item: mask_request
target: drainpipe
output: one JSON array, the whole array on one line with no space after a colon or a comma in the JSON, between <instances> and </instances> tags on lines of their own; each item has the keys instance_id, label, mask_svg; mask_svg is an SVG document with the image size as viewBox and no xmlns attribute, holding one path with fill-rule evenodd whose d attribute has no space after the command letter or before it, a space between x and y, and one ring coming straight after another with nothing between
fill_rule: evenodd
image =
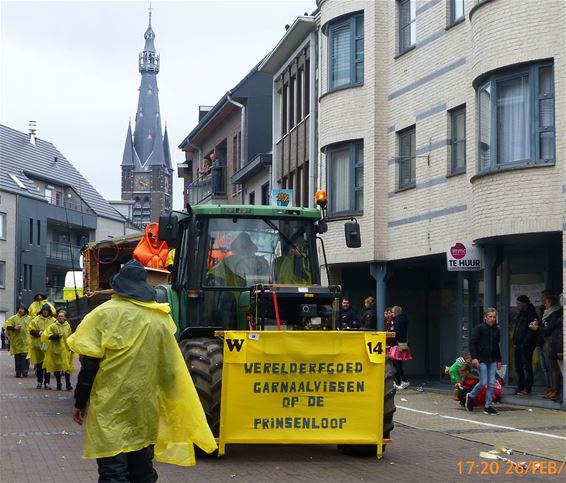
<instances>
[{"instance_id":1,"label":"drainpipe","mask_svg":"<svg viewBox=\"0 0 566 483\"><path fill-rule=\"evenodd\" d=\"M240 103L235 101L231 98L232 92L228 90L227 97L228 102L240 108L241 114L240 126L241 126L240 153L240 162L239 169L241 169L245 163L246 159L247 138L246 119L246 109L244 105ZM242 185L241 194L241 203L244 204L245 200L245 193L244 188Z\"/></svg>"}]
</instances>

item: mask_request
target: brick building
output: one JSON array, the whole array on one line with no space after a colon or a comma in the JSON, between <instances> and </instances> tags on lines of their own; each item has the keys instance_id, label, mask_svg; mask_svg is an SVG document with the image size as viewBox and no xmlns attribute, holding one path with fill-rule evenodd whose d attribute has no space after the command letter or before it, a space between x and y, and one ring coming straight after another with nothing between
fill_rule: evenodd
<instances>
[{"instance_id":1,"label":"brick building","mask_svg":"<svg viewBox=\"0 0 566 483\"><path fill-rule=\"evenodd\" d=\"M314 207L314 195L317 163L311 161L317 159L316 140L316 46L318 26L313 16L301 16L295 20L275 47L260 64L259 70L273 76L273 138L272 187L294 190L294 206Z\"/></svg>"},{"instance_id":2,"label":"brick building","mask_svg":"<svg viewBox=\"0 0 566 483\"><path fill-rule=\"evenodd\" d=\"M334 282L340 282L359 307L369 294L377 295L379 315L387 304L403 305L411 321L409 336L415 359L407 366L411 374L438 378L444 365L467 349L470 330L482 320L482 307L497 306L503 338L504 360L512 360L509 339L515 313L515 297L524 292L536 299L542 288L563 292L565 272L566 114L566 2L549 0L542 9L537 2L508 0L410 0L365 1L319 0L318 144L321 152L316 186L327 188L329 200L329 232L324 236ZM482 249L485 269L471 272L447 270L446 251L459 241ZM343 245L343 220L354 216L361 225L362 249L352 250Z\"/></svg>"},{"instance_id":3,"label":"brick building","mask_svg":"<svg viewBox=\"0 0 566 483\"><path fill-rule=\"evenodd\" d=\"M239 83L230 90L212 107L200 106L198 123L181 143L179 147L185 154L185 162L178 165L178 176L183 178L185 203L198 204L220 203L227 204L269 204L271 157L272 105L271 75L258 71L257 64Z\"/></svg>"}]
</instances>

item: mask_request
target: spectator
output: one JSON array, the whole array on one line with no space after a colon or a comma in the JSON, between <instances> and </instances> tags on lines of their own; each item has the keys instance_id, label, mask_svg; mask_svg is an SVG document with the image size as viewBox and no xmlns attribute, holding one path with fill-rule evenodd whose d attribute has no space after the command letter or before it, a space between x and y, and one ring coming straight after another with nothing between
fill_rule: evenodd
<instances>
[{"instance_id":1,"label":"spectator","mask_svg":"<svg viewBox=\"0 0 566 483\"><path fill-rule=\"evenodd\" d=\"M541 294L541 300L545 308L542 318L542 325L538 323L538 320L533 320L528 329L534 331L541 331L544 337L544 355L550 374L551 389L545 392L541 395L547 399L558 399L560 393L561 373L558 361L558 353L555 349L558 344L559 332L562 333L563 319L563 310L558 302L558 298L555 294L548 290L544 290Z\"/></svg>"},{"instance_id":2,"label":"spectator","mask_svg":"<svg viewBox=\"0 0 566 483\"><path fill-rule=\"evenodd\" d=\"M341 330L356 329L360 328L359 314L357 310L352 306L350 297L346 296L342 298L341 304L341 308L339 314L339 327Z\"/></svg>"},{"instance_id":3,"label":"spectator","mask_svg":"<svg viewBox=\"0 0 566 483\"><path fill-rule=\"evenodd\" d=\"M2 329L5 330L9 339L9 346L10 354L14 356L15 366L15 378L28 377L29 365L29 360L26 358L29 350L29 328L30 318L27 309L23 306L19 306L16 314L9 318L3 325Z\"/></svg>"},{"instance_id":4,"label":"spectator","mask_svg":"<svg viewBox=\"0 0 566 483\"><path fill-rule=\"evenodd\" d=\"M521 295L516 299L516 304L518 311L513 334L514 354L515 368L517 376L517 385L516 394L521 396L530 394L533 386L533 371L532 360L537 338L535 332L529 330L529 324L534 320L538 319L535 309L529 298L525 295Z\"/></svg>"},{"instance_id":5,"label":"spectator","mask_svg":"<svg viewBox=\"0 0 566 483\"><path fill-rule=\"evenodd\" d=\"M83 356L82 367L78 377L73 418L79 425L84 423L88 400L89 405L84 438L84 458L97 459L100 482L155 482L158 478L152 462L154 456L159 461L185 466L194 465L193 441L207 452L215 451L216 444L174 335L177 328L171 318L169 305L155 302L156 290L146 282L147 274L141 263L132 260L124 265L110 283L115 292L112 298L89 313L68 340L71 350Z\"/></svg>"},{"instance_id":6,"label":"spectator","mask_svg":"<svg viewBox=\"0 0 566 483\"><path fill-rule=\"evenodd\" d=\"M462 387L463 375L469 375L472 358L470 352L467 352L464 357L458 357L451 366L445 366L445 374L450 375L451 382L454 386L454 390L453 399L458 401L460 400L460 396L463 386Z\"/></svg>"},{"instance_id":7,"label":"spectator","mask_svg":"<svg viewBox=\"0 0 566 483\"><path fill-rule=\"evenodd\" d=\"M372 296L368 296L364 301L364 309L360 317L360 324L362 329L369 330L377 330L377 317L375 307L375 298Z\"/></svg>"},{"instance_id":8,"label":"spectator","mask_svg":"<svg viewBox=\"0 0 566 483\"><path fill-rule=\"evenodd\" d=\"M408 343L408 327L409 321L407 317L403 312L402 306L392 306L391 311L393 319L393 330L395 333L395 337L392 341L389 356L392 360L393 365L395 369L395 387L398 389L406 389L410 384L405 375L403 366L405 361L412 360L412 355Z\"/></svg>"},{"instance_id":9,"label":"spectator","mask_svg":"<svg viewBox=\"0 0 566 483\"><path fill-rule=\"evenodd\" d=\"M472 355L472 363L474 367L479 368L480 380L466 396L465 402L465 406L468 411L473 411L474 403L474 398L487 383L488 388L485 400L484 414L493 415L497 415L498 411L493 407L493 400L494 386L496 375L496 370L501 369L500 334L499 328L496 324L497 318L497 312L495 308L487 308L484 312L484 322L474 328L470 341L470 351Z\"/></svg>"}]
</instances>

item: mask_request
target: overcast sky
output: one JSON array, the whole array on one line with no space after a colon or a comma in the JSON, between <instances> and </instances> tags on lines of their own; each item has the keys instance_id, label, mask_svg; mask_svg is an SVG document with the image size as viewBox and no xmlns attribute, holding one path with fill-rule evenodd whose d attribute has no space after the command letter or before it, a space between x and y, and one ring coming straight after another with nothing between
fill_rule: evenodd
<instances>
[{"instance_id":1,"label":"overcast sky","mask_svg":"<svg viewBox=\"0 0 566 483\"><path fill-rule=\"evenodd\" d=\"M54 144L82 173L106 199L120 200L120 167L128 121L135 118L141 76L138 70L138 54L144 47L143 35L147 27L149 2L127 1L99 1L35 2L2 0L0 4L1 23L0 42L0 117L2 124L27 133L29 119L37 121L38 137ZM317 8L314 0L260 1L158 1L152 0L152 26L156 36L155 45L161 57L160 71L157 77L162 121L167 121L173 166L185 159L177 146L196 124L199 105L213 105L248 73L254 65L273 48L285 32L284 26L293 22L296 17ZM174 172L174 209L182 208L182 183Z\"/></svg>"}]
</instances>

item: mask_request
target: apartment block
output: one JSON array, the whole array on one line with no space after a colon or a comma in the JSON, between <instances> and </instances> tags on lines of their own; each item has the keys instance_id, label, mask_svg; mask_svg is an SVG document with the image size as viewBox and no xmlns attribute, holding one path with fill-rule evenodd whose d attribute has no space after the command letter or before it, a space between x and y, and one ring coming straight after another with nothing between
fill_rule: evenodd
<instances>
[{"instance_id":1,"label":"apartment block","mask_svg":"<svg viewBox=\"0 0 566 483\"><path fill-rule=\"evenodd\" d=\"M388 305L402 305L410 319L409 336L415 359L407 366L411 374L440 379L443 366L468 349L470 332L482 319L484 307L497 307L505 361L509 363L511 384L514 380L511 335L516 314L515 297L525 294L540 307L540 291L546 288L562 294L565 280L566 113L566 3L560 0L540 2L509 0L400 0L368 1L319 0L318 4L318 160L316 186L328 191L329 231L324 237L329 258L332 282L341 284L359 307L366 296L375 295L379 313ZM450 271L446 259L461 245L477 251L482 260L475 270ZM361 225L362 249L345 248L343 222L354 217ZM542 384L541 373L537 373L537 383Z\"/></svg>"}]
</instances>

